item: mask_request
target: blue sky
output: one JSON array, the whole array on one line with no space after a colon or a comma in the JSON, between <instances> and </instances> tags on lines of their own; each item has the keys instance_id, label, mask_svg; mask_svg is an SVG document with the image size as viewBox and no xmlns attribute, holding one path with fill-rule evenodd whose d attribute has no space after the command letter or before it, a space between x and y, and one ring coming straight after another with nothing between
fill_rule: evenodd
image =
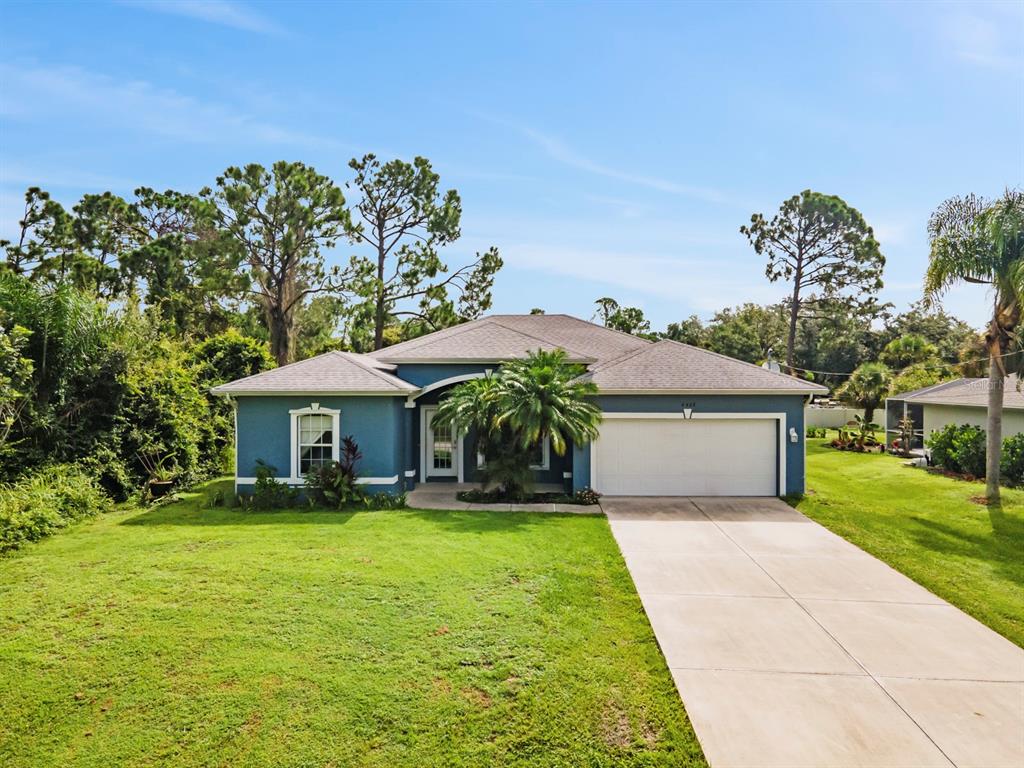
<instances>
[{"instance_id":1,"label":"blue sky","mask_svg":"<svg viewBox=\"0 0 1024 768\"><path fill-rule=\"evenodd\" d=\"M282 4L196 0L192 2L6 3L0 6L0 237L13 235L25 186L41 185L70 206L83 192L109 189L127 195L138 185L197 191L229 165L297 158L342 182L349 157L372 151L385 158L425 155L464 199L463 237L448 253L453 264L496 244L507 262L495 288L495 311L521 312L536 306L590 317L595 298L608 295L643 308L656 326L745 301L776 302L786 290L765 280L762 263L737 230L756 211L773 212L783 199L807 187L841 196L865 213L888 257L883 297L902 308L918 297L927 255L925 226L929 212L947 196L969 192L993 195L1024 182L1024 3L964 4L640 4ZM949 295L946 307L978 326L988 313L984 289L964 287ZM348 246L328 258L347 260Z\"/></svg>"}]
</instances>

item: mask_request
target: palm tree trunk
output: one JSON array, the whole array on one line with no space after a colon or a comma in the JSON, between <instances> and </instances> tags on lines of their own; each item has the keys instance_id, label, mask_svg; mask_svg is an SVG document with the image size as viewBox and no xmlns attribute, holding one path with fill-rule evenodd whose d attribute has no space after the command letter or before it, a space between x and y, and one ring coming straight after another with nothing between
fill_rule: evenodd
<instances>
[{"instance_id":1,"label":"palm tree trunk","mask_svg":"<svg viewBox=\"0 0 1024 768\"><path fill-rule=\"evenodd\" d=\"M990 358L989 378L988 382L986 468L986 496L989 504L998 504L1000 500L1000 488L999 481L1002 440L1002 420L1004 385L1004 376L998 358L993 354Z\"/></svg>"}]
</instances>

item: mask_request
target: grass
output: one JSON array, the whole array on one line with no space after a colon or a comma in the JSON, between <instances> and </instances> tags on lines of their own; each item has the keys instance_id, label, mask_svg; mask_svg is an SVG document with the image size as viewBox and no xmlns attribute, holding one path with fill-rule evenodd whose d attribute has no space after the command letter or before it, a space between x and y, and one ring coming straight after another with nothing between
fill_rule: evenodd
<instances>
[{"instance_id":1,"label":"grass","mask_svg":"<svg viewBox=\"0 0 1024 768\"><path fill-rule=\"evenodd\" d=\"M884 561L1017 644L1024 647L1024 491L1004 488L1002 508L989 508L971 499L984 496L984 483L958 481L905 465L906 461L886 454L856 454L829 449L822 440L807 440L807 473L808 495L796 504L798 510Z\"/></svg>"},{"instance_id":2,"label":"grass","mask_svg":"<svg viewBox=\"0 0 1024 768\"><path fill-rule=\"evenodd\" d=\"M199 494L158 509L117 511L0 560L0 764L7 766L517 766L613 766L706 765L603 516L488 512L253 512L203 508Z\"/></svg>"}]
</instances>

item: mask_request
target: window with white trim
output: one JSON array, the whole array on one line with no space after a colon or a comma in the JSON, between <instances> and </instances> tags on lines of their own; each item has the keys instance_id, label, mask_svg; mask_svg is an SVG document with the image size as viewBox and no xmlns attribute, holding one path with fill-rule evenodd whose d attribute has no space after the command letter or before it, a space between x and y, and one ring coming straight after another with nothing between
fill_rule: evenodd
<instances>
[{"instance_id":1,"label":"window with white trim","mask_svg":"<svg viewBox=\"0 0 1024 768\"><path fill-rule=\"evenodd\" d=\"M320 403L314 402L309 407L291 410L291 448L290 481L300 482L306 473L338 459L339 455L340 411L321 407Z\"/></svg>"}]
</instances>

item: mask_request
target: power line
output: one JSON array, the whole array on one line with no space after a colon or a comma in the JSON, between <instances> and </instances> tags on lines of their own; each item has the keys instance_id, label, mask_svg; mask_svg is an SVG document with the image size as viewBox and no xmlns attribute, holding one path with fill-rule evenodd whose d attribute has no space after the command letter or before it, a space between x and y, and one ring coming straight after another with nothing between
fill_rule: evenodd
<instances>
[{"instance_id":1,"label":"power line","mask_svg":"<svg viewBox=\"0 0 1024 768\"><path fill-rule=\"evenodd\" d=\"M927 364L923 363L911 364L898 371L892 371L893 375L897 376L912 369L939 370L949 369L982 362L987 362L991 359L990 355L985 357L953 363ZM798 366L789 366L781 362L780 364L791 370L822 375L847 377L852 376L854 372L819 371L819 370L802 368ZM1022 352L1010 352L996 356L996 360L1019 354Z\"/></svg>"}]
</instances>

